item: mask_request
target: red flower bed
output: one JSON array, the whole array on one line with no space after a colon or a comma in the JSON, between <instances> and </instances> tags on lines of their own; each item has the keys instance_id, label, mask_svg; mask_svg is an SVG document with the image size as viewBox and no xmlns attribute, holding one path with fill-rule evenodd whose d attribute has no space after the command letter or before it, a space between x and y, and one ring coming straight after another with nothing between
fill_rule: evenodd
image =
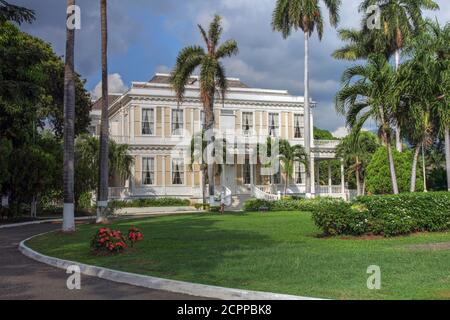
<instances>
[{"instance_id":1,"label":"red flower bed","mask_svg":"<svg viewBox=\"0 0 450 320\"><path fill-rule=\"evenodd\" d=\"M123 251L127 246L126 241L125 243L125 238L119 230L112 230L109 228L101 228L96 234L93 239L91 243L91 248L96 251L100 251L105 250L112 253L119 253Z\"/></svg>"},{"instance_id":2,"label":"red flower bed","mask_svg":"<svg viewBox=\"0 0 450 320\"><path fill-rule=\"evenodd\" d=\"M128 240L131 247L133 247L135 243L143 239L143 234L137 227L129 228L127 238L125 238L121 231L117 230L112 230L109 228L100 228L94 236L91 243L91 248L97 252L101 251L105 251L109 253L120 253L124 251L128 246L126 242Z\"/></svg>"},{"instance_id":3,"label":"red flower bed","mask_svg":"<svg viewBox=\"0 0 450 320\"><path fill-rule=\"evenodd\" d=\"M128 239L130 242L131 247L133 247L135 243L142 240L143 239L143 235L141 231L136 227L132 228L130 228L128 232Z\"/></svg>"}]
</instances>

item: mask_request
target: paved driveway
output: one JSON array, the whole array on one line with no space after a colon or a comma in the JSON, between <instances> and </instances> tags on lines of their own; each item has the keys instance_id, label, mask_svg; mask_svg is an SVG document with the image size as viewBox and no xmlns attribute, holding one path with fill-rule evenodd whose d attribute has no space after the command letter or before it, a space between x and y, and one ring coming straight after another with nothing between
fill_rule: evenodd
<instances>
[{"instance_id":1,"label":"paved driveway","mask_svg":"<svg viewBox=\"0 0 450 320\"><path fill-rule=\"evenodd\" d=\"M18 246L21 241L34 235L60 228L60 224L44 223L45 224L31 225L12 228L0 229L0 299L90 299L139 299L156 300L200 299L196 297L137 287L81 275L81 290L68 290L66 286L67 275L64 270L52 267L35 261L26 257L19 252Z\"/></svg>"}]
</instances>

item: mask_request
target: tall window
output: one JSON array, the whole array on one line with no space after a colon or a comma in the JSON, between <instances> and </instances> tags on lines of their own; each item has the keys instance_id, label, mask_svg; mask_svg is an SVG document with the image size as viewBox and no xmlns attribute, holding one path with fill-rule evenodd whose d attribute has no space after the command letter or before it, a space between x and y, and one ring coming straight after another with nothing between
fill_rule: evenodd
<instances>
[{"instance_id":1,"label":"tall window","mask_svg":"<svg viewBox=\"0 0 450 320\"><path fill-rule=\"evenodd\" d=\"M299 161L295 162L295 183L298 184L303 184L303 176L305 173L305 166L299 162L297 162Z\"/></svg>"},{"instance_id":2,"label":"tall window","mask_svg":"<svg viewBox=\"0 0 450 320\"><path fill-rule=\"evenodd\" d=\"M153 185L155 180L154 179L155 170L154 169L154 158L153 158L146 157L142 158L142 183L145 185Z\"/></svg>"},{"instance_id":3,"label":"tall window","mask_svg":"<svg viewBox=\"0 0 450 320\"><path fill-rule=\"evenodd\" d=\"M245 135L249 135L252 132L253 128L253 113L249 112L243 112L242 115L242 131L243 131Z\"/></svg>"},{"instance_id":4,"label":"tall window","mask_svg":"<svg viewBox=\"0 0 450 320\"><path fill-rule=\"evenodd\" d=\"M172 162L172 184L175 185L180 185L184 184L184 163L182 159L173 159Z\"/></svg>"},{"instance_id":5,"label":"tall window","mask_svg":"<svg viewBox=\"0 0 450 320\"><path fill-rule=\"evenodd\" d=\"M302 138L302 134L304 126L304 119L303 115L299 114L295 114L294 117L294 138Z\"/></svg>"},{"instance_id":6,"label":"tall window","mask_svg":"<svg viewBox=\"0 0 450 320\"><path fill-rule=\"evenodd\" d=\"M270 176L270 180L271 184L280 184L281 182L281 166L279 163L278 168L278 172L276 172L272 175ZM275 170L274 168L273 170Z\"/></svg>"},{"instance_id":7,"label":"tall window","mask_svg":"<svg viewBox=\"0 0 450 320\"><path fill-rule=\"evenodd\" d=\"M269 131L269 135L273 137L278 137L279 135L279 114L277 113L269 113L269 119L268 117L269 124L268 122Z\"/></svg>"},{"instance_id":8,"label":"tall window","mask_svg":"<svg viewBox=\"0 0 450 320\"><path fill-rule=\"evenodd\" d=\"M142 134L145 135L153 135L154 133L154 109L142 109Z\"/></svg>"},{"instance_id":9,"label":"tall window","mask_svg":"<svg viewBox=\"0 0 450 320\"><path fill-rule=\"evenodd\" d=\"M244 184L251 184L251 168L250 161L247 157L243 166L243 174Z\"/></svg>"},{"instance_id":10,"label":"tall window","mask_svg":"<svg viewBox=\"0 0 450 320\"><path fill-rule=\"evenodd\" d=\"M183 110L177 109L173 109L172 112L172 135L182 135L183 133L183 128L184 124L183 117Z\"/></svg>"}]
</instances>

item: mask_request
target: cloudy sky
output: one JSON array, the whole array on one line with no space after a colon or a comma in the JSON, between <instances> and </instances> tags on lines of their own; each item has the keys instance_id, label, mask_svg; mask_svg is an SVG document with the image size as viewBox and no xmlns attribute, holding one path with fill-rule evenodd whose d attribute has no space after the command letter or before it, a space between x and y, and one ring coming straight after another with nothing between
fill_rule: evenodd
<instances>
[{"instance_id":1,"label":"cloudy sky","mask_svg":"<svg viewBox=\"0 0 450 320\"><path fill-rule=\"evenodd\" d=\"M237 41L240 49L239 55L230 59L226 63L228 76L241 78L241 80L254 87L276 89L287 89L291 94L303 95L303 35L298 33L285 40L271 29L271 14L275 5L275 0L108 0L109 20L109 56L110 90L120 92L126 89L132 81L148 81L155 72L168 72L173 66L178 52L183 46L191 44L202 44L196 24L207 24L216 12L223 17L224 34L223 39L233 38ZM318 102L318 108L314 111L316 126L342 134L344 121L334 112L333 97L339 86L339 80L342 72L349 63L334 60L330 54L341 45L335 30L327 26L321 43L314 35L311 46L311 58L310 65L312 98ZM76 0L82 11L82 29L76 33L76 69L87 81L87 89L98 95L100 90L100 36L99 1L87 0ZM31 25L24 25L22 29L51 43L58 56L64 54L65 36L65 0L12 0L11 3L22 5L35 10L37 15L37 21ZM358 26L361 21L357 10L360 0L343 0L340 28ZM428 17L436 16L443 23L450 21L450 0L435 0L441 7L440 12L425 12Z\"/></svg>"}]
</instances>

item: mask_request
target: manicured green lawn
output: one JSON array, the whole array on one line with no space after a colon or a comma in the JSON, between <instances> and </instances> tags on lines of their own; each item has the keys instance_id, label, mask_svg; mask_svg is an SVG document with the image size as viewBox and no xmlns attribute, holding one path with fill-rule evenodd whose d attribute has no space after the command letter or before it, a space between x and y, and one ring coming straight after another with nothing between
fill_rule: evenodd
<instances>
[{"instance_id":1,"label":"manicured green lawn","mask_svg":"<svg viewBox=\"0 0 450 320\"><path fill-rule=\"evenodd\" d=\"M112 227L126 232L129 227L138 226L144 231L144 240L134 249L120 255L101 257L93 255L89 248L90 240L98 226L84 224L73 236L54 233L36 238L28 243L32 248L48 255L125 271L198 283L325 298L354 299L450 299L450 245L440 245L437 250L431 250L426 246L414 247L418 245L437 243L450 243L450 233L420 234L405 237L368 239L344 238L321 238L308 213L278 212L264 213L190 215L150 218L142 220L116 222ZM369 265L377 265L381 267L382 290L368 290L366 283L368 276L366 272Z\"/></svg>"}]
</instances>

